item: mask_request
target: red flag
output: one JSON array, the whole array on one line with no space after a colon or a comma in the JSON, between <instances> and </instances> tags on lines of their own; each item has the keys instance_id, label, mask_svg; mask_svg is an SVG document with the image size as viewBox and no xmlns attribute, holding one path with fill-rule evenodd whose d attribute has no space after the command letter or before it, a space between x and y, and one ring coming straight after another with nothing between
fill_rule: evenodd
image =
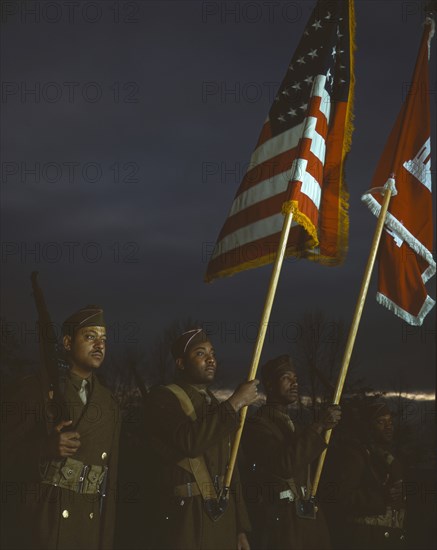
<instances>
[{"instance_id":1,"label":"red flag","mask_svg":"<svg viewBox=\"0 0 437 550\"><path fill-rule=\"evenodd\" d=\"M377 301L388 308L411 325L421 325L425 317L436 302L428 296L425 286L426 281L435 274L436 265L431 252L433 245L430 119L428 59L429 55L430 41L434 33L434 21L427 17L410 90L390 135L374 177L372 187L379 187L386 183L395 186L396 190L390 202L379 250L379 272ZM362 199L375 215L379 215L382 198L378 193L364 194Z\"/></svg>"},{"instance_id":2,"label":"red flag","mask_svg":"<svg viewBox=\"0 0 437 550\"><path fill-rule=\"evenodd\" d=\"M352 130L354 19L353 0L343 0L328 2L319 0L311 16L261 132L246 173L236 195L227 219L220 233L207 270L206 281L272 262L278 247L283 221L282 209L293 210L293 224L287 245L286 255L304 257L330 265L338 264L346 254L348 227L347 202L348 198L343 176L343 164L350 145Z\"/></svg>"}]
</instances>

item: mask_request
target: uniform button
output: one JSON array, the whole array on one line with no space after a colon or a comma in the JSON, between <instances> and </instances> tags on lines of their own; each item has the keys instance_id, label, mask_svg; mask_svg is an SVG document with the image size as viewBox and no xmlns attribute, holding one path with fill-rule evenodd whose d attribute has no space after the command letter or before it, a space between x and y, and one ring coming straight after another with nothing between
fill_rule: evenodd
<instances>
[{"instance_id":1,"label":"uniform button","mask_svg":"<svg viewBox=\"0 0 437 550\"><path fill-rule=\"evenodd\" d=\"M103 452L101 456L102 461L103 460L106 460L107 456L107 453L105 452Z\"/></svg>"},{"instance_id":2,"label":"uniform button","mask_svg":"<svg viewBox=\"0 0 437 550\"><path fill-rule=\"evenodd\" d=\"M65 510L62 511L62 516L65 520L66 519L69 517L69 511L65 509Z\"/></svg>"},{"instance_id":3,"label":"uniform button","mask_svg":"<svg viewBox=\"0 0 437 550\"><path fill-rule=\"evenodd\" d=\"M384 535L385 538L389 538L390 537L390 533L389 532L385 532Z\"/></svg>"},{"instance_id":4,"label":"uniform button","mask_svg":"<svg viewBox=\"0 0 437 550\"><path fill-rule=\"evenodd\" d=\"M92 511L89 515L89 518L92 519L93 519L94 515Z\"/></svg>"},{"instance_id":5,"label":"uniform button","mask_svg":"<svg viewBox=\"0 0 437 550\"><path fill-rule=\"evenodd\" d=\"M70 468L67 472L67 475L71 476L73 472Z\"/></svg>"}]
</instances>

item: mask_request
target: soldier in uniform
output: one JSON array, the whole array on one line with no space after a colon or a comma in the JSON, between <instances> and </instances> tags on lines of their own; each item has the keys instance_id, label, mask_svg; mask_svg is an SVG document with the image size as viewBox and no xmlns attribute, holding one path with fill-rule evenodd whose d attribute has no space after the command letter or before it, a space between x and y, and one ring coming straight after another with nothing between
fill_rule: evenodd
<instances>
[{"instance_id":1,"label":"soldier in uniform","mask_svg":"<svg viewBox=\"0 0 437 550\"><path fill-rule=\"evenodd\" d=\"M241 384L228 400L220 403L208 388L214 379L217 367L214 348L202 329L198 328L183 333L172 345L172 354L176 363L176 382L168 386L159 386L152 390L146 407L146 421L150 445L159 458L160 470L149 475L160 475L161 489L156 539L151 547L176 550L181 549L224 550L229 549L250 550L246 534L250 527L245 505L242 499L238 468L234 472L230 496L224 513L217 509L217 496L220 491L230 455L231 444L239 423L239 410L257 399L257 380Z\"/></svg>"},{"instance_id":2,"label":"soldier in uniform","mask_svg":"<svg viewBox=\"0 0 437 550\"><path fill-rule=\"evenodd\" d=\"M330 524L333 543L336 548L356 550L379 549L401 549L406 547L404 524L406 504L402 493L403 466L393 451L393 426L392 413L383 402L378 401L358 407L358 414L353 423L353 432L332 447L328 456L329 461L326 474L326 479L331 487L337 489L331 496Z\"/></svg>"},{"instance_id":3,"label":"soldier in uniform","mask_svg":"<svg viewBox=\"0 0 437 550\"><path fill-rule=\"evenodd\" d=\"M330 547L329 533L322 510L316 508L311 498L311 463L317 459L326 446L322 434L324 430L333 428L338 422L341 414L338 406L332 405L322 411L317 422L305 427L294 424L288 413L288 406L298 401L298 387L296 373L290 357L285 354L263 364L261 371L261 379L266 392L267 401L248 422L243 435L243 448L247 467L250 471L246 476L245 491L254 529L252 547L262 550L323 550Z\"/></svg>"},{"instance_id":4,"label":"soldier in uniform","mask_svg":"<svg viewBox=\"0 0 437 550\"><path fill-rule=\"evenodd\" d=\"M68 369L60 375L59 390L62 399L59 403L52 401L46 406L48 388L42 387L42 377L32 376L26 379L10 402L7 418L5 452L8 469L7 477L11 494L19 508L14 532L10 531L4 548L51 550L101 550L111 549L115 514L115 492L120 424L118 405L111 393L98 379L95 372L101 365L105 356L106 332L102 309L97 306L87 306L69 317L63 324L63 344ZM5 506L14 506L11 499Z\"/></svg>"}]
</instances>

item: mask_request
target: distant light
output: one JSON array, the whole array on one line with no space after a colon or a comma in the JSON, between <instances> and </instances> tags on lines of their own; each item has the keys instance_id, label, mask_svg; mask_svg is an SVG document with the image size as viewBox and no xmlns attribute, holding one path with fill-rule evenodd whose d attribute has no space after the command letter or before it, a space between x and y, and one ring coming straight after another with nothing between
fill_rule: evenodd
<instances>
[{"instance_id":1,"label":"distant light","mask_svg":"<svg viewBox=\"0 0 437 550\"><path fill-rule=\"evenodd\" d=\"M400 397L404 399L419 401L435 401L435 394L431 392L400 392L392 391L376 390L373 392L366 392L365 396L372 396L379 395L383 398L391 399ZM218 400L226 400L231 396L234 390L228 389L221 389L213 391ZM300 395L299 398L300 402L304 405L311 405L311 397L307 395ZM265 394L259 391L259 401L261 402L265 400ZM345 392L344 397L351 397L359 394L346 394ZM321 402L321 398L316 398L316 402Z\"/></svg>"}]
</instances>

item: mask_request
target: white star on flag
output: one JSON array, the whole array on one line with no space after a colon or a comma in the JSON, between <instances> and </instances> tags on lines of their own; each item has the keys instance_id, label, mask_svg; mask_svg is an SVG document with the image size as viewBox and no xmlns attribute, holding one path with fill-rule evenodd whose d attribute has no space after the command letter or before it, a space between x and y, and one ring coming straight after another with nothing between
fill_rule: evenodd
<instances>
[{"instance_id":1,"label":"white star on flag","mask_svg":"<svg viewBox=\"0 0 437 550\"><path fill-rule=\"evenodd\" d=\"M347 194L344 181L343 165L350 146L353 85L353 0L318 0L293 56L286 67L286 74L278 90L260 134L246 173L235 196L229 215L220 233L205 275L208 281L272 262L273 252L277 248L283 221L282 209L292 207L293 221L286 254L312 259L322 264L335 265L343 261L347 248ZM344 37L339 40L339 14L345 20L340 26ZM339 72L340 61L348 68ZM333 46L337 54L334 58L331 54ZM340 49L346 53L339 54Z\"/></svg>"}]
</instances>

